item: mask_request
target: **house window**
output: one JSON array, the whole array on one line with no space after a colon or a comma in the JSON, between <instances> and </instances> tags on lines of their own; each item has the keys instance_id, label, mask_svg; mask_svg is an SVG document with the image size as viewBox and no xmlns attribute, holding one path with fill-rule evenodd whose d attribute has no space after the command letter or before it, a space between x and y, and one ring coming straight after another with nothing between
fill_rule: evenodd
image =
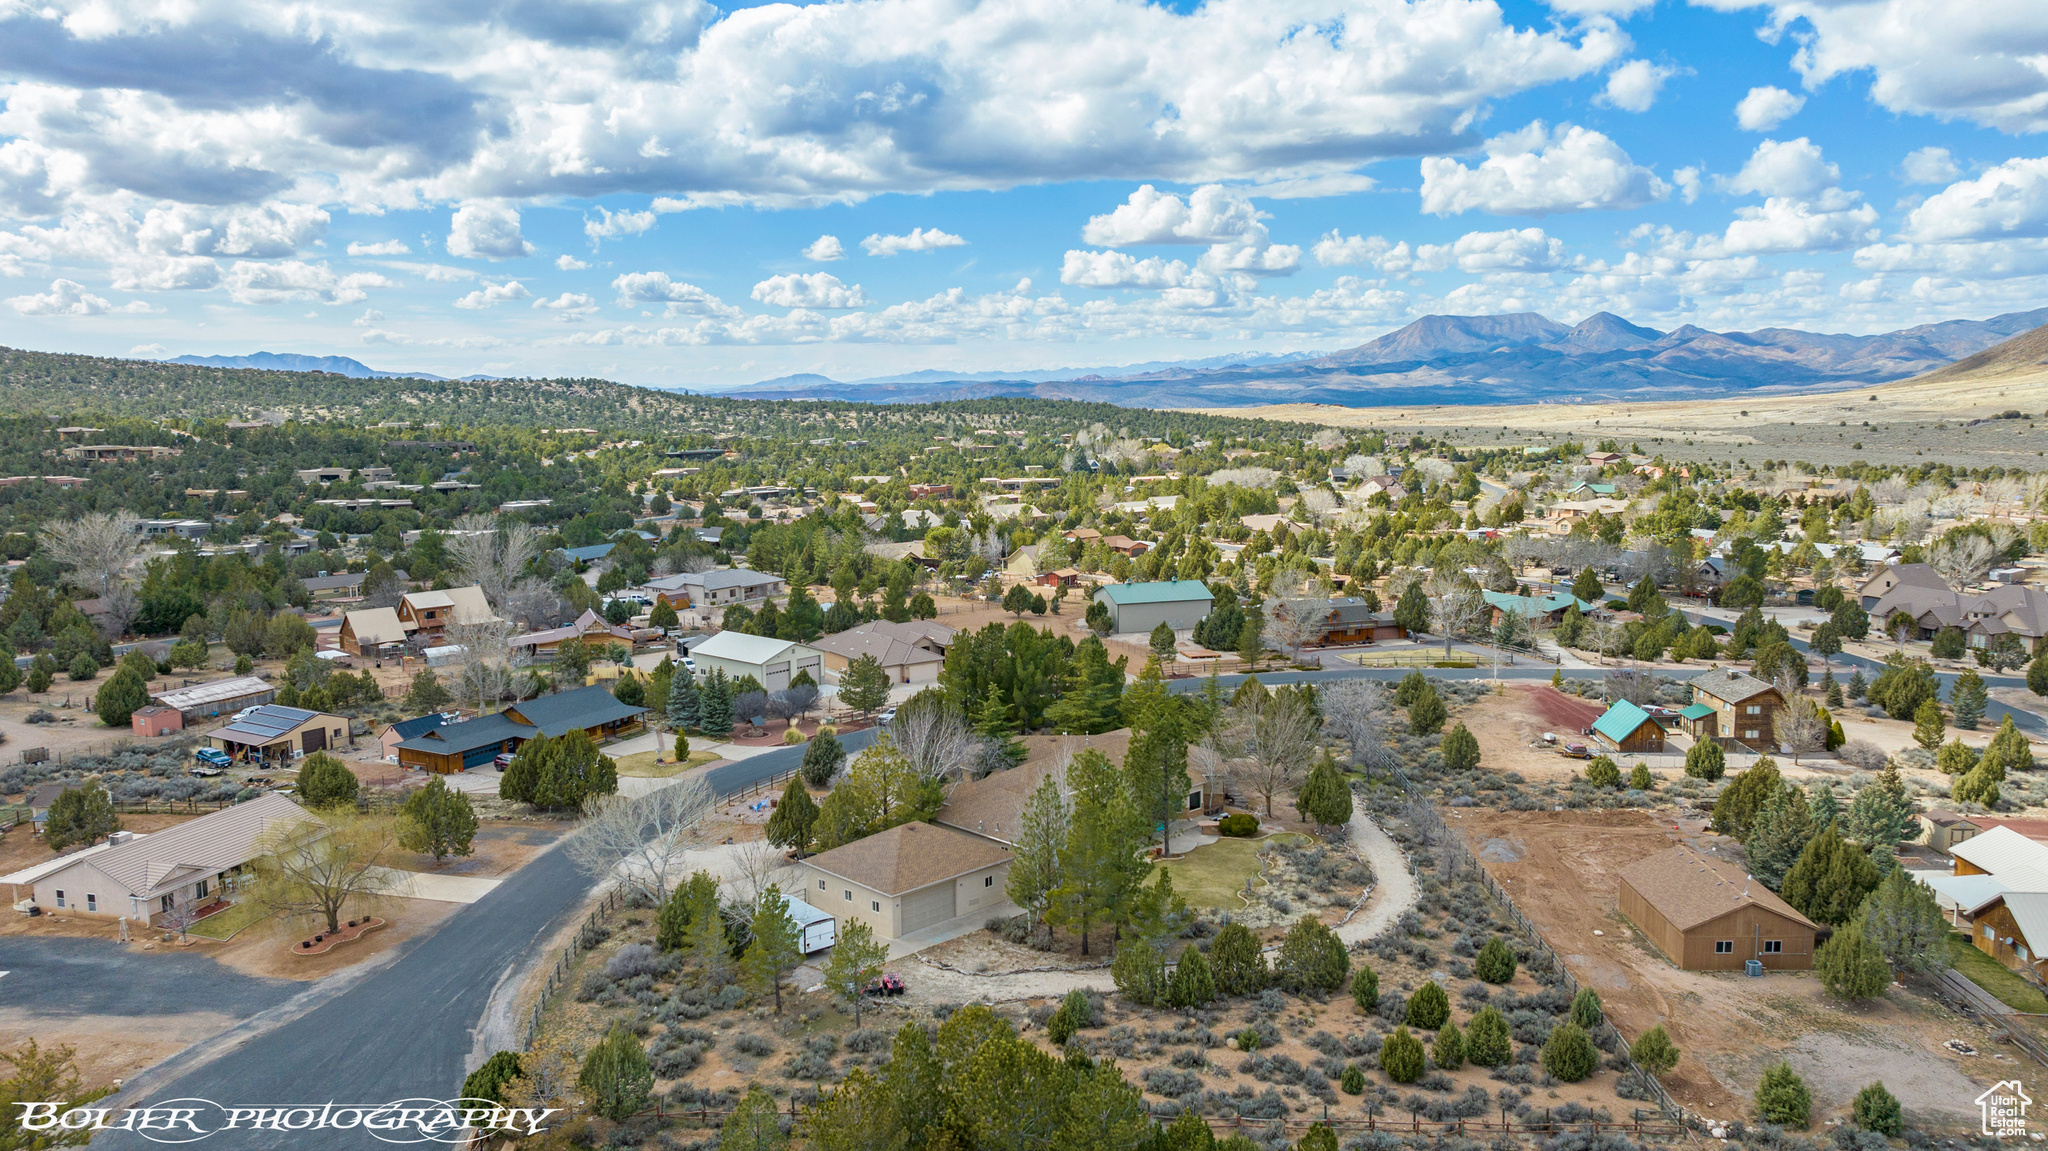
<instances>
[{"instance_id":1,"label":"house window","mask_svg":"<svg viewBox=\"0 0 2048 1151\"><path fill-rule=\"evenodd\" d=\"M1746 708L1746 714L1753 715L1757 715L1761 714L1761 709L1760 705L1748 705Z\"/></svg>"},{"instance_id":2,"label":"house window","mask_svg":"<svg viewBox=\"0 0 2048 1151\"><path fill-rule=\"evenodd\" d=\"M195 896L199 898L203 898L207 896L209 892L209 880L201 879L195 885Z\"/></svg>"},{"instance_id":3,"label":"house window","mask_svg":"<svg viewBox=\"0 0 2048 1151\"><path fill-rule=\"evenodd\" d=\"M984 877L984 888L992 888L994 883L994 879L993 875Z\"/></svg>"},{"instance_id":4,"label":"house window","mask_svg":"<svg viewBox=\"0 0 2048 1151\"><path fill-rule=\"evenodd\" d=\"M1781 940L1765 940L1762 945L1762 949L1765 954L1781 954L1783 949Z\"/></svg>"},{"instance_id":5,"label":"house window","mask_svg":"<svg viewBox=\"0 0 2048 1151\"><path fill-rule=\"evenodd\" d=\"M88 893L86 900L86 908L89 912L97 910L96 894Z\"/></svg>"},{"instance_id":6,"label":"house window","mask_svg":"<svg viewBox=\"0 0 2048 1151\"><path fill-rule=\"evenodd\" d=\"M843 892L843 899L846 901L852 901L853 897L850 889L845 889Z\"/></svg>"},{"instance_id":7,"label":"house window","mask_svg":"<svg viewBox=\"0 0 2048 1151\"><path fill-rule=\"evenodd\" d=\"M175 906L175 898L174 894L166 894L161 897L160 903L162 911L169 912L173 910Z\"/></svg>"},{"instance_id":8,"label":"house window","mask_svg":"<svg viewBox=\"0 0 2048 1151\"><path fill-rule=\"evenodd\" d=\"M66 907L66 898L63 890L59 889L54 892L57 907L62 908ZM1987 938L1990 934L1990 930L1987 926L1986 931Z\"/></svg>"},{"instance_id":9,"label":"house window","mask_svg":"<svg viewBox=\"0 0 2048 1151\"><path fill-rule=\"evenodd\" d=\"M820 879L817 884L820 891L823 891L827 889L827 883L825 879Z\"/></svg>"},{"instance_id":10,"label":"house window","mask_svg":"<svg viewBox=\"0 0 2048 1151\"><path fill-rule=\"evenodd\" d=\"M871 901L871 911L879 913L880 909L879 901Z\"/></svg>"},{"instance_id":11,"label":"house window","mask_svg":"<svg viewBox=\"0 0 2048 1151\"><path fill-rule=\"evenodd\" d=\"M1734 944L1732 940L1721 940L1715 942L1715 954L1720 955L1733 953Z\"/></svg>"},{"instance_id":12,"label":"house window","mask_svg":"<svg viewBox=\"0 0 2048 1151\"><path fill-rule=\"evenodd\" d=\"M1755 739L1760 738L1760 733L1759 729L1745 729L1744 734L1744 739Z\"/></svg>"},{"instance_id":13,"label":"house window","mask_svg":"<svg viewBox=\"0 0 2048 1151\"><path fill-rule=\"evenodd\" d=\"M1995 940L1996 936L1993 927L1987 923L1982 929L1983 937L1988 940ZM63 906L62 899L62 892L57 892L59 899L59 906Z\"/></svg>"}]
</instances>

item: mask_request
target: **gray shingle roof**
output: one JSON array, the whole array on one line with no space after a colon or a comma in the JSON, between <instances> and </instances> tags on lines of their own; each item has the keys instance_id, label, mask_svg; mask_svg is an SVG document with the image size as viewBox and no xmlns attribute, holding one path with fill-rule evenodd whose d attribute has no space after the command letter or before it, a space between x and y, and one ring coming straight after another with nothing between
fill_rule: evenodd
<instances>
[{"instance_id":1,"label":"gray shingle roof","mask_svg":"<svg viewBox=\"0 0 2048 1151\"><path fill-rule=\"evenodd\" d=\"M619 702L603 685L590 685L516 703L504 713L532 724L548 737L556 737L569 732L632 718L645 713L648 709Z\"/></svg>"}]
</instances>

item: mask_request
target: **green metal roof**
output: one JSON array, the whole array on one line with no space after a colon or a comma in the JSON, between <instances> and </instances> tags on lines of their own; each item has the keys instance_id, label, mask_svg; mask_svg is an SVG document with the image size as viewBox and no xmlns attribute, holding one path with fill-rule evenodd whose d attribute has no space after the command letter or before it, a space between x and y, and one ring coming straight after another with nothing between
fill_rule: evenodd
<instances>
[{"instance_id":1,"label":"green metal roof","mask_svg":"<svg viewBox=\"0 0 2048 1151\"><path fill-rule=\"evenodd\" d=\"M1633 703L1623 700L1613 704L1592 726L1595 733L1604 736L1618 744L1633 734L1645 723L1654 722L1647 712Z\"/></svg>"},{"instance_id":2,"label":"green metal roof","mask_svg":"<svg viewBox=\"0 0 2048 1151\"><path fill-rule=\"evenodd\" d=\"M1204 582L1197 580L1174 580L1106 585L1098 590L1097 594L1118 605L1171 602L1212 601L1214 597Z\"/></svg>"},{"instance_id":3,"label":"green metal roof","mask_svg":"<svg viewBox=\"0 0 2048 1151\"><path fill-rule=\"evenodd\" d=\"M1709 705L1701 703L1696 703L1686 707L1679 713L1681 717L1690 720L1699 720L1715 714L1715 709Z\"/></svg>"}]
</instances>

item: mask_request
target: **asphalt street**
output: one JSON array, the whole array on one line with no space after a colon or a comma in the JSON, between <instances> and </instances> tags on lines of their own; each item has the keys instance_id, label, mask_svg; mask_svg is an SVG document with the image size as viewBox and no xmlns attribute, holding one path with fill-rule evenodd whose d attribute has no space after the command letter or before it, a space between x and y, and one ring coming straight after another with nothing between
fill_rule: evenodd
<instances>
[{"instance_id":1,"label":"asphalt street","mask_svg":"<svg viewBox=\"0 0 2048 1151\"><path fill-rule=\"evenodd\" d=\"M499 980L533 954L591 893L592 884L561 851L549 851L508 878L495 891L451 916L435 934L407 943L393 962L332 994L311 1009L206 1061L182 1054L145 1081L147 1099L115 1097L118 1106L192 1096L229 1106L271 1106L451 1098L457 1094L487 1002ZM69 996L85 1010L147 1013L149 1003L208 1001L214 1009L253 1015L280 994L268 986L232 985L200 968L182 985L178 969L163 967L163 977L130 988L90 946L26 947L19 941L0 941L0 1001L19 1003L29 996ZM770 779L799 765L803 748L790 746L715 768L706 777L721 794ZM208 1138L211 1146L242 1148L311 1147L305 1133L232 1129ZM1359 678L1398 679L1407 668L1260 672L1267 684ZM339 1149L383 1145L360 1131L323 1131L317 1145ZM1553 672L1547 665L1501 669L1500 679L1547 681ZM93 1142L113 1148L153 1146L134 1135L108 1131ZM1492 678L1491 669L1429 669L1430 675L1456 679ZM841 737L850 754L869 746L875 733L865 730ZM2045 726L2032 715L2015 713L2016 722L2038 734ZM1202 679L1173 681L1175 691L1201 690ZM1568 670L1568 678L1599 679L1604 671ZM1995 725L2007 709L1993 702L1988 719ZM1221 676L1222 686L1233 690L1245 676Z\"/></svg>"},{"instance_id":2,"label":"asphalt street","mask_svg":"<svg viewBox=\"0 0 2048 1151\"><path fill-rule=\"evenodd\" d=\"M300 982L245 975L194 951L142 954L91 938L7 936L0 938L0 1007L54 1020L97 1015L148 1017L220 1009L234 1015L251 1014L277 1006L305 988Z\"/></svg>"}]
</instances>

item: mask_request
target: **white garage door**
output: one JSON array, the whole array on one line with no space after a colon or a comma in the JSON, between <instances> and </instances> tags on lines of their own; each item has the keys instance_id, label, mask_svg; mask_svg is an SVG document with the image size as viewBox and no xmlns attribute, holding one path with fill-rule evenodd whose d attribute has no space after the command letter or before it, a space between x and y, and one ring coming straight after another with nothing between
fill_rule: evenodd
<instances>
[{"instance_id":1,"label":"white garage door","mask_svg":"<svg viewBox=\"0 0 2048 1151\"><path fill-rule=\"evenodd\" d=\"M950 881L912 893L903 899L901 931L907 934L951 918L955 915L954 886Z\"/></svg>"}]
</instances>

